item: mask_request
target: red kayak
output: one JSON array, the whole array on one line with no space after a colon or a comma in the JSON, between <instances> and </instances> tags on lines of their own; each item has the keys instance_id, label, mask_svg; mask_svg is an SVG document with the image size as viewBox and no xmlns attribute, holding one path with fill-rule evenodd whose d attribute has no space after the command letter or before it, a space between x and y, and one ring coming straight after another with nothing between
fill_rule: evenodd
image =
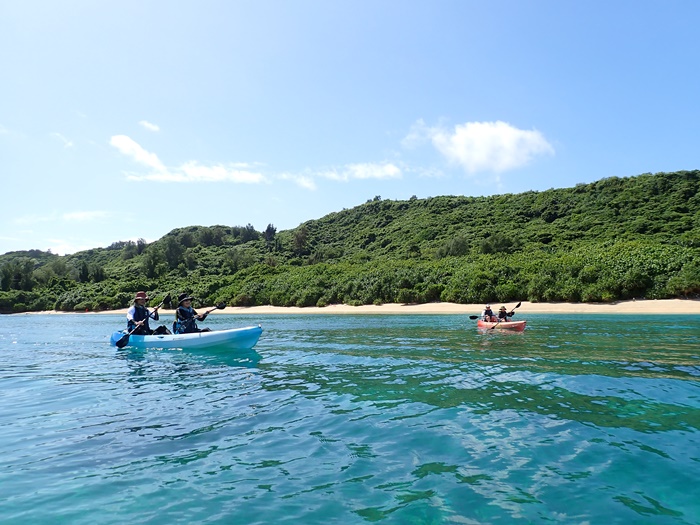
<instances>
[{"instance_id":1,"label":"red kayak","mask_svg":"<svg viewBox=\"0 0 700 525\"><path fill-rule=\"evenodd\" d=\"M501 329L503 330L518 331L524 331L526 325L526 321L495 322L489 322L481 320L477 320L477 328L486 330L493 329L497 330Z\"/></svg>"}]
</instances>

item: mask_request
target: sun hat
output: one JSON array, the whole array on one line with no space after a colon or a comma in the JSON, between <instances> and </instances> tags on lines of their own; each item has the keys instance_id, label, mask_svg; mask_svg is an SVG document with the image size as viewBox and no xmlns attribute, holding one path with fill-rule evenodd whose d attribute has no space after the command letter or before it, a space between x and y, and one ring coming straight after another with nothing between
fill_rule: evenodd
<instances>
[{"instance_id":1,"label":"sun hat","mask_svg":"<svg viewBox=\"0 0 700 525\"><path fill-rule=\"evenodd\" d=\"M194 298L185 293L181 293L183 294L179 294L178 299L178 303L179 305L183 303L185 301L190 301Z\"/></svg>"},{"instance_id":2,"label":"sun hat","mask_svg":"<svg viewBox=\"0 0 700 525\"><path fill-rule=\"evenodd\" d=\"M506 309L506 307L505 306L501 306L499 310L500 312L500 310L505 311Z\"/></svg>"},{"instance_id":3,"label":"sun hat","mask_svg":"<svg viewBox=\"0 0 700 525\"><path fill-rule=\"evenodd\" d=\"M138 292L137 292L134 298L134 300L137 300L141 299L145 300L149 300L149 298L145 292L144 291L140 291Z\"/></svg>"}]
</instances>

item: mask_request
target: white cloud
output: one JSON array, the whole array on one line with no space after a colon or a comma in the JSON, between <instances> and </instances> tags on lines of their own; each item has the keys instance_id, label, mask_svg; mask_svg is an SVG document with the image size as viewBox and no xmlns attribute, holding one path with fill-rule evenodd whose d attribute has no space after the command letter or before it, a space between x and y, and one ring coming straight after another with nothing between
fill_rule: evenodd
<instances>
[{"instance_id":1,"label":"white cloud","mask_svg":"<svg viewBox=\"0 0 700 525\"><path fill-rule=\"evenodd\" d=\"M127 176L127 180L140 181L148 180L159 182L223 182L246 183L253 184L265 182L265 177L260 173L242 170L222 165L202 166L195 162L188 162L177 168L171 169L165 169L154 173L143 175L138 175L132 174Z\"/></svg>"},{"instance_id":2,"label":"white cloud","mask_svg":"<svg viewBox=\"0 0 700 525\"><path fill-rule=\"evenodd\" d=\"M284 173L277 175L277 179L291 181L302 188L313 191L317 189L316 179L323 178L340 182L347 182L351 180L384 179L398 179L402 177L402 169L391 163L387 162L381 163L364 163L350 164L336 168L332 168L315 171L308 169L300 174L288 173Z\"/></svg>"},{"instance_id":3,"label":"white cloud","mask_svg":"<svg viewBox=\"0 0 700 525\"><path fill-rule=\"evenodd\" d=\"M73 146L73 142L68 139L61 134L56 132L54 132L50 134L52 137L56 138L62 142L64 146L64 148L69 148Z\"/></svg>"},{"instance_id":4,"label":"white cloud","mask_svg":"<svg viewBox=\"0 0 700 525\"><path fill-rule=\"evenodd\" d=\"M75 212L70 212L62 214L62 218L67 221L74 221L81 222L92 221L98 219L104 218L109 216L109 213L105 211L77 211Z\"/></svg>"},{"instance_id":5,"label":"white cloud","mask_svg":"<svg viewBox=\"0 0 700 525\"><path fill-rule=\"evenodd\" d=\"M319 176L333 180L346 182L353 179L365 180L368 179L397 179L402 177L402 170L394 164L386 162L384 163L368 163L350 164L337 169L332 169L320 172Z\"/></svg>"},{"instance_id":6,"label":"white cloud","mask_svg":"<svg viewBox=\"0 0 700 525\"><path fill-rule=\"evenodd\" d=\"M421 178L429 178L436 179L444 177L445 175L440 169L432 167L425 168L423 167L411 167L409 171L417 174Z\"/></svg>"},{"instance_id":7,"label":"white cloud","mask_svg":"<svg viewBox=\"0 0 700 525\"><path fill-rule=\"evenodd\" d=\"M285 173L279 176L279 179L284 180L289 180L301 187L313 191L317 189L316 184L314 180L311 176L303 175L297 175Z\"/></svg>"},{"instance_id":8,"label":"white cloud","mask_svg":"<svg viewBox=\"0 0 700 525\"><path fill-rule=\"evenodd\" d=\"M12 219L12 223L19 225L31 225L46 222L55 221L55 215L40 215L30 214L16 217Z\"/></svg>"},{"instance_id":9,"label":"white cloud","mask_svg":"<svg viewBox=\"0 0 700 525\"><path fill-rule=\"evenodd\" d=\"M230 163L229 166L233 168L240 169L252 169L258 167L264 166L264 164L260 162L236 162L234 163Z\"/></svg>"},{"instance_id":10,"label":"white cloud","mask_svg":"<svg viewBox=\"0 0 700 525\"><path fill-rule=\"evenodd\" d=\"M112 136L109 143L116 148L123 154L131 158L138 163L154 169L158 171L166 171L165 167L154 153L148 152L132 139L130 137L123 135Z\"/></svg>"},{"instance_id":11,"label":"white cloud","mask_svg":"<svg viewBox=\"0 0 700 525\"><path fill-rule=\"evenodd\" d=\"M12 220L13 224L28 226L49 222L55 222L60 220L74 222L86 222L109 217L112 213L101 210L96 210L94 211L80 211L68 212L60 214L53 212L43 215L31 214L17 217Z\"/></svg>"},{"instance_id":12,"label":"white cloud","mask_svg":"<svg viewBox=\"0 0 700 525\"><path fill-rule=\"evenodd\" d=\"M462 167L467 173L490 172L498 173L518 168L529 164L535 157L543 155L554 155L554 148L538 130L522 130L502 121L490 122L469 122L455 126L452 131L441 127L428 128L420 119L413 127L403 142L405 147L411 147L427 140L451 163Z\"/></svg>"},{"instance_id":13,"label":"white cloud","mask_svg":"<svg viewBox=\"0 0 700 525\"><path fill-rule=\"evenodd\" d=\"M194 162L189 162L180 167L189 180L197 181L210 182L229 181L237 183L259 183L264 182L265 178L262 174L245 170L237 169L233 167L226 167L222 165L208 166L202 166Z\"/></svg>"},{"instance_id":14,"label":"white cloud","mask_svg":"<svg viewBox=\"0 0 700 525\"><path fill-rule=\"evenodd\" d=\"M156 132L160 131L160 129L158 125L149 122L145 120L141 120L138 124L150 131Z\"/></svg>"},{"instance_id":15,"label":"white cloud","mask_svg":"<svg viewBox=\"0 0 700 525\"><path fill-rule=\"evenodd\" d=\"M239 184L251 184L270 183L269 179L257 169L261 163L236 163L209 165L203 165L195 161L190 161L176 167L166 167L154 153L149 152L128 136L118 135L110 138L110 144L142 166L152 169L146 173L131 172L125 173L127 180L139 182L146 181L179 183L194 182L231 182ZM401 167L389 162L365 163L350 164L340 167L313 172L308 170L300 174L282 173L274 176L279 180L289 180L301 187L310 190L316 190L316 178L324 178L339 181L378 179L400 179L403 175Z\"/></svg>"},{"instance_id":16,"label":"white cloud","mask_svg":"<svg viewBox=\"0 0 700 525\"><path fill-rule=\"evenodd\" d=\"M402 139L401 144L405 149L412 149L421 145L430 140L430 128L426 126L422 118L412 125L407 136Z\"/></svg>"},{"instance_id":17,"label":"white cloud","mask_svg":"<svg viewBox=\"0 0 700 525\"><path fill-rule=\"evenodd\" d=\"M188 163L179 168L147 174L137 174L131 173L126 175L127 180L139 182L143 181L184 183L201 182L227 182L255 184L265 182L265 176L259 173L249 172L232 169L221 165L211 166L200 166L192 163Z\"/></svg>"},{"instance_id":18,"label":"white cloud","mask_svg":"<svg viewBox=\"0 0 700 525\"><path fill-rule=\"evenodd\" d=\"M256 184L266 182L265 176L258 172L238 168L239 164L235 164L227 166L221 164L208 166L204 166L192 160L178 167L170 168L166 167L154 153L149 152L128 136L118 135L110 138L110 144L116 148L123 154L131 158L138 163L153 170L149 173L144 174L134 173L126 173L126 179L132 181L174 182L178 183L195 182L227 182Z\"/></svg>"}]
</instances>

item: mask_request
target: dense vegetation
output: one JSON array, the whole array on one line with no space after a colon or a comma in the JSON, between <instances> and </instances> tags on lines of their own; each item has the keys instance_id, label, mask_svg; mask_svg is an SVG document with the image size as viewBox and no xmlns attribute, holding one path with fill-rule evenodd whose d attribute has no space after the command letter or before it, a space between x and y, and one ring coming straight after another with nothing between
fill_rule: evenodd
<instances>
[{"instance_id":1,"label":"dense vegetation","mask_svg":"<svg viewBox=\"0 0 700 525\"><path fill-rule=\"evenodd\" d=\"M154 298L186 291L195 295L199 303L212 304L224 301L232 305L320 306L337 303L365 304L449 301L457 303L531 301L609 302L622 299L683 297L700 295L700 170L671 173L647 174L629 178L610 178L570 188L486 197L447 196L394 202L376 197L362 205L301 224L296 229L278 232L271 223L263 233L249 226L194 226L174 230L153 243L127 241L66 256L34 250L0 254L0 312L14 312L56 309L70 311L113 309L129 305L136 290L146 290Z\"/></svg>"}]
</instances>

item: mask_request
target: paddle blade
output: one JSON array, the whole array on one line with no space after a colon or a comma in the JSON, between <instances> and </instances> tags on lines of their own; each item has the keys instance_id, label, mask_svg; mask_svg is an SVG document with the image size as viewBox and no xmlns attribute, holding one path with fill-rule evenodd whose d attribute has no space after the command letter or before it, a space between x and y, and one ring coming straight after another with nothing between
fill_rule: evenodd
<instances>
[{"instance_id":1,"label":"paddle blade","mask_svg":"<svg viewBox=\"0 0 700 525\"><path fill-rule=\"evenodd\" d=\"M479 316L475 315L471 315L470 314L469 319L475 320L479 318Z\"/></svg>"},{"instance_id":2,"label":"paddle blade","mask_svg":"<svg viewBox=\"0 0 700 525\"><path fill-rule=\"evenodd\" d=\"M224 302L222 302L216 305L216 309L225 309L226 307L226 303Z\"/></svg>"},{"instance_id":3,"label":"paddle blade","mask_svg":"<svg viewBox=\"0 0 700 525\"><path fill-rule=\"evenodd\" d=\"M513 309L513 310L519 308L521 306L521 302L519 302Z\"/></svg>"},{"instance_id":4,"label":"paddle blade","mask_svg":"<svg viewBox=\"0 0 700 525\"><path fill-rule=\"evenodd\" d=\"M123 348L128 345L130 334L126 333L128 334L124 334L116 343L117 348Z\"/></svg>"}]
</instances>

